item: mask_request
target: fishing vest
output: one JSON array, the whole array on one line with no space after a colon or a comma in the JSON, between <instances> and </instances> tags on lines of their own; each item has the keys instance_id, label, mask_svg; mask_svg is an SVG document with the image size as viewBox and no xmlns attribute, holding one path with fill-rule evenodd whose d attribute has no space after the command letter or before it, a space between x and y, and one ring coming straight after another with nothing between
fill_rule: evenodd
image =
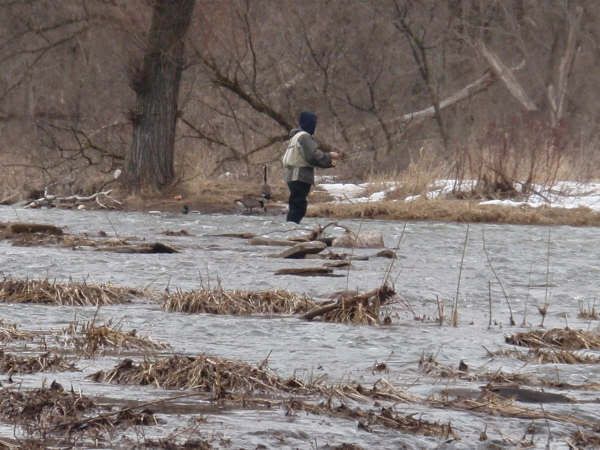
<instances>
[{"instance_id":1,"label":"fishing vest","mask_svg":"<svg viewBox=\"0 0 600 450\"><path fill-rule=\"evenodd\" d=\"M284 155L282 159L283 165L285 167L293 168L296 167L312 167L304 158L301 151L299 140L303 135L308 135L310 134L304 131L300 131L293 136L290 140L288 144Z\"/></svg>"}]
</instances>

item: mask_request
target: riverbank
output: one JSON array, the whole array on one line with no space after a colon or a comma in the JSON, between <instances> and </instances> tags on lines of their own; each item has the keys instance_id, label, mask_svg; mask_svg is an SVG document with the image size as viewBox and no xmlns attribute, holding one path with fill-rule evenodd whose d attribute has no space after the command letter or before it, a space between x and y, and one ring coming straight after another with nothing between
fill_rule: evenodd
<instances>
[{"instance_id":1,"label":"riverbank","mask_svg":"<svg viewBox=\"0 0 600 450\"><path fill-rule=\"evenodd\" d=\"M438 180L432 183L428 191L416 194L397 182L359 183L342 183L329 179L321 179L311 191L307 216L334 219L362 218L368 219L408 221L429 221L471 223L488 223L546 225L600 226L600 183L586 183L561 182L550 188L534 187L535 194L491 199L471 194L472 185L465 181L457 188L454 180ZM196 182L193 189L179 189L175 187L158 195L132 195L118 188L111 191L111 197L117 200L118 210L176 214L203 213L245 214L275 216L284 215L287 208L288 188L281 182L269 185L270 197L265 200L261 183L229 179L217 179ZM99 209L102 205L95 202L89 202L77 207L81 209Z\"/></svg>"}]
</instances>

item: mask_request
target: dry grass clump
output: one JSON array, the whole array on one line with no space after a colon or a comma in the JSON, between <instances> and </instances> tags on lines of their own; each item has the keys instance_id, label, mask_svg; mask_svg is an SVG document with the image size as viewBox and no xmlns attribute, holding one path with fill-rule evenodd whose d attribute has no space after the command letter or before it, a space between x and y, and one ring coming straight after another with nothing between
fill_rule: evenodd
<instances>
[{"instance_id":1,"label":"dry grass clump","mask_svg":"<svg viewBox=\"0 0 600 450\"><path fill-rule=\"evenodd\" d=\"M284 290L252 291L226 290L219 288L207 288L185 292L177 290L173 293L166 294L164 298L163 309L169 312L202 313L236 315L263 314L296 314L306 312L315 307L316 303L308 297Z\"/></svg>"},{"instance_id":2,"label":"dry grass clump","mask_svg":"<svg viewBox=\"0 0 600 450\"><path fill-rule=\"evenodd\" d=\"M545 350L538 348L534 348L526 352L513 349L504 349L493 352L489 352L489 356L493 357L497 356L504 357L513 357L521 361L532 362L540 364L548 363L557 364L596 364L600 363L600 357L592 355L578 354L571 351L563 350Z\"/></svg>"},{"instance_id":3,"label":"dry grass clump","mask_svg":"<svg viewBox=\"0 0 600 450\"><path fill-rule=\"evenodd\" d=\"M587 349L600 349L600 334L587 331L555 328L550 330L535 330L527 332L521 332L506 337L505 341L510 344L532 348L549 347L572 350Z\"/></svg>"},{"instance_id":4,"label":"dry grass clump","mask_svg":"<svg viewBox=\"0 0 600 450\"><path fill-rule=\"evenodd\" d=\"M367 218L393 220L426 220L450 222L491 223L524 224L540 224L544 225L559 224L578 226L600 226L600 214L587 208L577 208L571 209L544 207L535 208L527 207L513 207L494 205L481 205L477 202L465 200L436 199L432 200L420 199L411 202L386 200L379 202L345 204L335 203L325 203L310 205L307 216L312 217L349 218Z\"/></svg>"},{"instance_id":5,"label":"dry grass clump","mask_svg":"<svg viewBox=\"0 0 600 450\"><path fill-rule=\"evenodd\" d=\"M85 282L70 282L61 284L47 279L39 280L30 279L21 280L5 277L0 282L0 302L11 303L33 303L74 306L95 306L129 302L134 295L142 295L137 290L112 286L108 284L89 284Z\"/></svg>"},{"instance_id":6,"label":"dry grass clump","mask_svg":"<svg viewBox=\"0 0 600 450\"><path fill-rule=\"evenodd\" d=\"M68 362L61 356L56 354L52 354L48 352L35 356L27 357L6 353L0 349L0 373L19 374L30 374L39 372L52 371L58 372L61 371L73 371L78 370L74 365Z\"/></svg>"},{"instance_id":7,"label":"dry grass clump","mask_svg":"<svg viewBox=\"0 0 600 450\"><path fill-rule=\"evenodd\" d=\"M156 342L149 338L137 335L136 330L127 332L123 331L119 325L114 325L111 320L105 324L97 325L92 321L84 323L74 322L68 325L62 332L62 336L66 343L74 347L76 352L90 356L109 349L130 350L136 350L145 352L149 352L161 350L169 348L168 344Z\"/></svg>"},{"instance_id":8,"label":"dry grass clump","mask_svg":"<svg viewBox=\"0 0 600 450\"><path fill-rule=\"evenodd\" d=\"M389 302L396 294L394 290L388 285L384 285L379 288L360 294L351 293L346 291L340 294L335 302L331 303L326 303L317 307L303 315L303 319L310 320L318 317L323 321L328 322L375 325L381 323L381 306ZM392 323L388 316L382 321L386 324Z\"/></svg>"},{"instance_id":9,"label":"dry grass clump","mask_svg":"<svg viewBox=\"0 0 600 450\"><path fill-rule=\"evenodd\" d=\"M95 381L122 384L151 385L167 389L196 389L210 393L215 398L224 398L232 394L247 394L255 392L292 392L306 390L311 388L299 380L292 378L285 380L280 378L274 373L262 365L255 366L242 362L204 355L194 357L180 356L174 356L153 360L145 360L135 364L131 359L125 359L109 372L99 371L89 377Z\"/></svg>"},{"instance_id":10,"label":"dry grass clump","mask_svg":"<svg viewBox=\"0 0 600 450\"><path fill-rule=\"evenodd\" d=\"M383 426L383 427L422 435L440 437L445 439L457 437L450 424L435 423L415 418L413 414L405 416L398 413L391 407L382 407L377 410L365 410L358 408L351 408L342 403L333 406L332 402L324 402L318 405L294 399L286 403L287 415L292 415L296 411L304 411L313 414L321 415L326 414L330 416L358 421L358 427L371 432L373 426Z\"/></svg>"},{"instance_id":11,"label":"dry grass clump","mask_svg":"<svg viewBox=\"0 0 600 450\"><path fill-rule=\"evenodd\" d=\"M9 342L15 340L27 340L32 339L33 335L30 333L19 330L16 324L9 323L1 319L0 320L0 342Z\"/></svg>"}]
</instances>

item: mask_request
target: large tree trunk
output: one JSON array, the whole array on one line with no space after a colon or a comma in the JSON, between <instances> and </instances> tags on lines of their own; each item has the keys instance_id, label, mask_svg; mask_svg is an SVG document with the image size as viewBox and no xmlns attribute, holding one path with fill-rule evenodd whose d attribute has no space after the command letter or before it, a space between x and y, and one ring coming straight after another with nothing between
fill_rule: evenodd
<instances>
[{"instance_id":1,"label":"large tree trunk","mask_svg":"<svg viewBox=\"0 0 600 450\"><path fill-rule=\"evenodd\" d=\"M183 64L184 48L184 37L191 21L195 0L155 0L152 21L146 50L141 68L132 74L132 86L137 96L136 107L132 114L133 126L133 140L127 164L128 180L134 189L147 188L159 190L174 182L174 147L177 116L178 95Z\"/></svg>"}]
</instances>

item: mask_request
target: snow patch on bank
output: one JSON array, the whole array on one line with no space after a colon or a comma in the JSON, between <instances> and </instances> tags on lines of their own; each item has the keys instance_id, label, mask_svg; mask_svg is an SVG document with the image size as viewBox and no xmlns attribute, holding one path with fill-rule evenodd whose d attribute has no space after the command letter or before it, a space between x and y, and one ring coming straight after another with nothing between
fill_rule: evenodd
<instances>
[{"instance_id":1,"label":"snow patch on bank","mask_svg":"<svg viewBox=\"0 0 600 450\"><path fill-rule=\"evenodd\" d=\"M581 207L586 207L600 213L600 183L582 183L570 181L556 182L551 188L536 184L533 188L534 193L521 199L490 200L480 202L481 205L496 205L518 207L528 206L536 208L542 206L556 207L569 209ZM398 182L370 183L336 183L334 179L329 177L320 179L317 187L325 191L334 198L334 203L360 203L375 202L384 200L389 192L394 191L398 186ZM465 180L461 182L451 179L440 179L433 183L430 191L425 194L426 199L442 198L456 191L468 192L474 190L476 180ZM409 202L424 197L421 195L410 195L403 200ZM385 189L367 195L367 193L374 185Z\"/></svg>"},{"instance_id":2,"label":"snow patch on bank","mask_svg":"<svg viewBox=\"0 0 600 450\"><path fill-rule=\"evenodd\" d=\"M350 183L325 183L317 184L317 187L325 191L334 198L334 202L339 203L360 203L375 202L384 200L387 193L395 190L397 186L397 182L385 182L375 184L380 187L382 185L386 188L382 191L374 192L368 195L365 194L374 183L362 183L358 184Z\"/></svg>"}]
</instances>

